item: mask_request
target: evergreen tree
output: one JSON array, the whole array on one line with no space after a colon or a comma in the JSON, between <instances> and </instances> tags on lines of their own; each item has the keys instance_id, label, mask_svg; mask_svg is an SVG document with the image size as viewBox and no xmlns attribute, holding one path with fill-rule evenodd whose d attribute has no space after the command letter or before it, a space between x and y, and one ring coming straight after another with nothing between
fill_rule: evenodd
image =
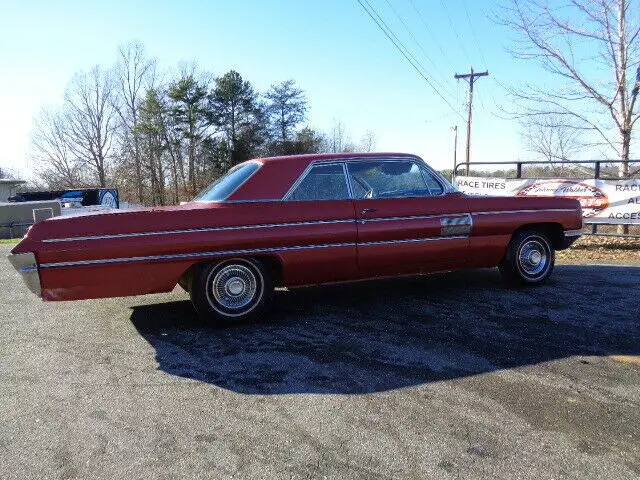
<instances>
[{"instance_id":1,"label":"evergreen tree","mask_svg":"<svg viewBox=\"0 0 640 480\"><path fill-rule=\"evenodd\" d=\"M277 153L285 153L291 150L292 145L286 145L294 141L294 132L296 127L305 120L307 108L307 103L304 93L301 89L296 88L294 80L288 80L278 84L272 85L270 89L265 95L267 102L267 111L269 115L270 132L275 144L273 150Z\"/></svg>"},{"instance_id":2,"label":"evergreen tree","mask_svg":"<svg viewBox=\"0 0 640 480\"><path fill-rule=\"evenodd\" d=\"M196 178L196 157L198 148L201 142L210 135L210 129L213 124L214 116L206 85L200 84L192 75L188 75L173 83L169 86L168 95L172 102L170 113L173 124L187 141L186 149L188 164L188 182L191 193L195 195L198 190L198 184Z\"/></svg>"},{"instance_id":3,"label":"evergreen tree","mask_svg":"<svg viewBox=\"0 0 640 480\"><path fill-rule=\"evenodd\" d=\"M233 70L216 79L215 86L211 96L211 103L214 111L216 125L224 132L230 151L230 164L234 165L251 157L258 149L264 141L265 125L265 117L263 107L258 100L258 96L249 82L244 80L238 72Z\"/></svg>"}]
</instances>

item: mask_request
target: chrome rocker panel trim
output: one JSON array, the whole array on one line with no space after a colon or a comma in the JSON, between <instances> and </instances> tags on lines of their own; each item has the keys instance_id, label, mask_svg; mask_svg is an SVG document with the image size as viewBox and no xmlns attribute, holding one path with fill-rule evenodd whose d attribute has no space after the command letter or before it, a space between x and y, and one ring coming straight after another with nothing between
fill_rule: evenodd
<instances>
[{"instance_id":1,"label":"chrome rocker panel trim","mask_svg":"<svg viewBox=\"0 0 640 480\"><path fill-rule=\"evenodd\" d=\"M466 239L470 237L466 236L435 237L358 243L353 242L282 247L230 250L159 255L132 257L109 258L101 259L45 263L40 265L40 269L83 266L107 264L152 261L176 260L254 254L272 253L310 249L325 248L354 247L363 247L387 244L397 244L421 242L442 241L462 239Z\"/></svg>"}]
</instances>

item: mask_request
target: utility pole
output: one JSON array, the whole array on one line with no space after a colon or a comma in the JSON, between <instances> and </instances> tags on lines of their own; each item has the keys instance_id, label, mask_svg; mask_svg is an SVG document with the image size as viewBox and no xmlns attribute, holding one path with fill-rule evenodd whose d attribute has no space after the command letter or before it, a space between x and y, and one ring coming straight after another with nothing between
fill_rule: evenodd
<instances>
[{"instance_id":1,"label":"utility pole","mask_svg":"<svg viewBox=\"0 0 640 480\"><path fill-rule=\"evenodd\" d=\"M453 182L455 177L457 162L457 146L458 126L456 125L451 127L451 129L454 135L454 143L453 160L452 181Z\"/></svg>"},{"instance_id":2,"label":"utility pole","mask_svg":"<svg viewBox=\"0 0 640 480\"><path fill-rule=\"evenodd\" d=\"M468 119L467 120L467 133L466 156L466 175L469 176L470 149L472 114L473 91L475 78L477 77L488 76L488 71L480 72L475 72L471 66L470 73L464 74L455 74L454 79L464 79L468 81L469 85Z\"/></svg>"}]
</instances>

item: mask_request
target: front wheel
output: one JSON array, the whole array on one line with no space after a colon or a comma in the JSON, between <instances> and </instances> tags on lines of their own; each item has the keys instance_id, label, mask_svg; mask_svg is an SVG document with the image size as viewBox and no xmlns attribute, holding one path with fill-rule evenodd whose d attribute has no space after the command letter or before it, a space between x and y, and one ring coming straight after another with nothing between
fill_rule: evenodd
<instances>
[{"instance_id":1,"label":"front wheel","mask_svg":"<svg viewBox=\"0 0 640 480\"><path fill-rule=\"evenodd\" d=\"M523 230L514 235L508 247L507 253L499 266L499 271L506 281L513 284L528 285L535 285L545 282L553 271L555 260L555 252L548 236L544 233L533 230Z\"/></svg>"},{"instance_id":2,"label":"front wheel","mask_svg":"<svg viewBox=\"0 0 640 480\"><path fill-rule=\"evenodd\" d=\"M273 278L268 269L258 260L236 258L200 266L195 273L190 292L192 302L196 310L203 319L209 323L218 324L226 324L241 323L258 319L264 314L272 299L274 290Z\"/></svg>"}]
</instances>

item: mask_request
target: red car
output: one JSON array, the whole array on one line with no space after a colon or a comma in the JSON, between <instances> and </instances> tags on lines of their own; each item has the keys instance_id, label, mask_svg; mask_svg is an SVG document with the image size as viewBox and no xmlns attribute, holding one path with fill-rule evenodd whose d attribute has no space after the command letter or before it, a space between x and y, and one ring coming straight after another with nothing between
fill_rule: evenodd
<instances>
[{"instance_id":1,"label":"red car","mask_svg":"<svg viewBox=\"0 0 640 480\"><path fill-rule=\"evenodd\" d=\"M235 322L260 317L271 301L275 286L298 286L459 269L498 266L504 277L512 283L539 284L548 278L554 266L554 251L568 247L580 234L582 219L580 204L575 200L556 198L518 198L469 196L461 193L422 160L414 155L377 153L295 156L250 160L234 167L189 203L181 206L118 211L71 218L59 217L35 224L8 257L22 275L31 291L50 301L135 295L171 291L178 283L189 292L196 310L205 318L215 322Z\"/></svg>"}]
</instances>

